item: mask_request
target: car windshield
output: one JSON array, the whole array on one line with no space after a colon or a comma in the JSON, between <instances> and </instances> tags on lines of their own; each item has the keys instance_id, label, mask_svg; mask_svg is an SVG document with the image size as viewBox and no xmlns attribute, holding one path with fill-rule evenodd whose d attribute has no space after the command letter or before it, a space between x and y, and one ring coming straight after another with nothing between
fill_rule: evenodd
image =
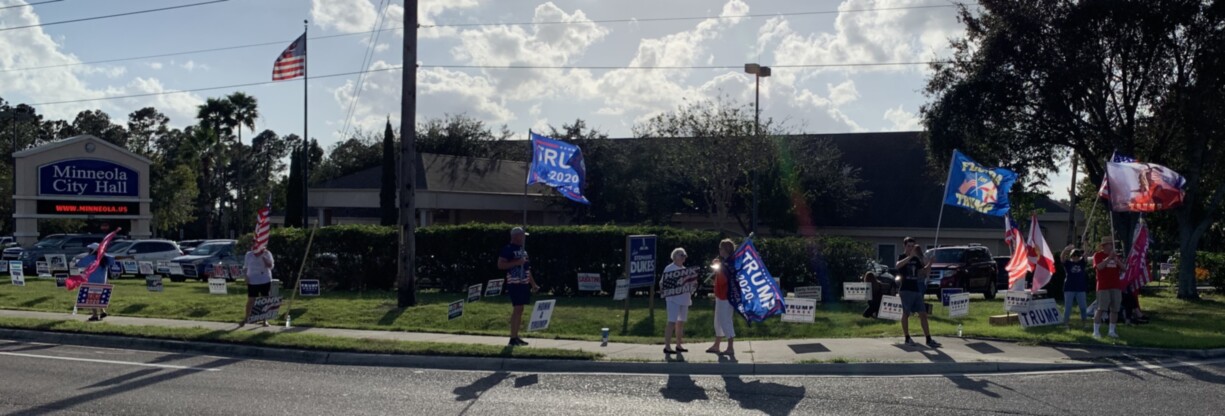
<instances>
[{"instance_id":1,"label":"car windshield","mask_svg":"<svg viewBox=\"0 0 1225 416\"><path fill-rule=\"evenodd\" d=\"M935 250L933 263L959 263L963 261L964 250Z\"/></svg>"},{"instance_id":2,"label":"car windshield","mask_svg":"<svg viewBox=\"0 0 1225 416\"><path fill-rule=\"evenodd\" d=\"M203 244L197 247L192 253L192 255L213 255L218 253L222 251L228 247L229 243L213 243L209 244Z\"/></svg>"},{"instance_id":3,"label":"car windshield","mask_svg":"<svg viewBox=\"0 0 1225 416\"><path fill-rule=\"evenodd\" d=\"M62 237L55 237L47 238L35 244L35 247L44 248L57 246L66 238L61 236Z\"/></svg>"}]
</instances>

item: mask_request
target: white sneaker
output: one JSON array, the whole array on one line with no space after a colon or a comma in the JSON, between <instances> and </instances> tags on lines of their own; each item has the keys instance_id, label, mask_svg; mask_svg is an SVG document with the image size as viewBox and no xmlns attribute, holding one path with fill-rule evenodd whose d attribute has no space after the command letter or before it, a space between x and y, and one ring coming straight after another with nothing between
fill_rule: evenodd
<instances>
[{"instance_id":1,"label":"white sneaker","mask_svg":"<svg viewBox=\"0 0 1225 416\"><path fill-rule=\"evenodd\" d=\"M1114 332L1110 332L1109 334L1108 332L1108 337L1113 338L1119 338L1119 336L1118 334Z\"/></svg>"},{"instance_id":2,"label":"white sneaker","mask_svg":"<svg viewBox=\"0 0 1225 416\"><path fill-rule=\"evenodd\" d=\"M1100 333L1101 332L1094 332L1093 334L1093 338L1098 339L1099 339L1102 337Z\"/></svg>"}]
</instances>

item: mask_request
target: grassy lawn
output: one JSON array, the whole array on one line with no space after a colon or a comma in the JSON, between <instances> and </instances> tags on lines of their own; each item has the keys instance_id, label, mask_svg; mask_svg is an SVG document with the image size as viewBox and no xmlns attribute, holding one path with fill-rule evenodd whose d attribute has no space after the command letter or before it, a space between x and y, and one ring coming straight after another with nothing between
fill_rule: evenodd
<instances>
[{"instance_id":1,"label":"grassy lawn","mask_svg":"<svg viewBox=\"0 0 1225 416\"><path fill-rule=\"evenodd\" d=\"M957 324L964 324L963 335L1030 341L1100 343L1167 348L1225 348L1225 300L1219 295L1207 295L1203 301L1185 302L1163 295L1144 297L1141 302L1153 323L1119 329L1121 340L1093 340L1090 327L1082 329L1075 318L1072 330L1056 327L1024 329L1017 325L1001 327L988 325L988 316L1002 314L1002 301L972 300L970 317L955 319L946 318L947 311L932 297L928 301L936 304L931 328L936 336L955 336ZM293 323L300 326L432 332L505 336L510 305L504 296L466 304L463 318L447 320L448 303L462 298L461 294L421 293L419 307L397 310L394 292L367 292L363 293L329 293L317 298L298 298L293 306ZM648 317L647 300L640 297L632 300L628 326L623 328L624 303L605 297L561 297L549 328L531 336L570 339L598 340L601 328L610 327L615 342L660 343L666 317L663 300L657 300L654 321ZM230 322L240 321L245 299L245 286L231 283L231 296L208 295L204 282L165 283L164 293L146 292L143 281L117 280L109 311L117 315ZM814 325L770 322L748 326L739 317L736 321L737 333L742 339L901 337L901 328L896 322L861 318L862 303L820 304ZM74 294L55 287L51 280L28 279L26 288L0 284L0 308L61 312L71 311ZM685 333L693 342L713 339L713 300L694 299ZM912 333L920 333L917 319L912 319ZM541 296L534 300L551 299Z\"/></svg>"}]
</instances>

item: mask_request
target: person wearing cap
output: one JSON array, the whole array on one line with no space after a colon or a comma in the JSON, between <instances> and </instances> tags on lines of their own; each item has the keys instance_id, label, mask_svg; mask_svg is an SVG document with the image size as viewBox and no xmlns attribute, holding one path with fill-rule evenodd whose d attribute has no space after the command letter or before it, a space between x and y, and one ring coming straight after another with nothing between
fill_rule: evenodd
<instances>
[{"instance_id":1,"label":"person wearing cap","mask_svg":"<svg viewBox=\"0 0 1225 416\"><path fill-rule=\"evenodd\" d=\"M274 267L274 256L265 246L258 251L249 251L245 254L244 263L246 272L247 296L244 318L237 326L241 327L245 325L250 317L255 301L260 297L266 297L271 295L272 272ZM267 321L263 321L262 326L268 326Z\"/></svg>"},{"instance_id":2,"label":"person wearing cap","mask_svg":"<svg viewBox=\"0 0 1225 416\"><path fill-rule=\"evenodd\" d=\"M1094 338L1101 338L1100 327L1104 319L1103 312L1108 313L1109 327L1108 337L1118 338L1116 327L1118 316L1121 310L1122 302L1122 290L1124 283L1121 278L1124 262L1116 254L1114 248L1114 240L1110 237L1104 237L1099 245L1099 251L1094 254L1093 259L1094 268L1096 273L1097 302L1098 306L1094 316L1093 331Z\"/></svg>"},{"instance_id":3,"label":"person wearing cap","mask_svg":"<svg viewBox=\"0 0 1225 416\"><path fill-rule=\"evenodd\" d=\"M115 264L115 258L108 254L104 254L101 262L98 266L90 275L86 276L88 284L106 284L108 280L109 269ZM75 266L83 269L97 261L97 252L99 247L99 243L93 243L88 246L89 251L87 255L79 260ZM92 322L102 320L108 316L107 312L105 308L93 309L92 316L87 320Z\"/></svg>"},{"instance_id":4,"label":"person wearing cap","mask_svg":"<svg viewBox=\"0 0 1225 416\"><path fill-rule=\"evenodd\" d=\"M502 248L497 263L498 269L506 271L505 293L510 297L513 308L509 321L510 327L510 339L508 345L513 346L525 346L529 344L519 338L519 334L524 306L530 302L531 293L539 289L531 274L528 255L524 247L526 237L528 233L521 227L514 227L510 232L510 243Z\"/></svg>"}]
</instances>

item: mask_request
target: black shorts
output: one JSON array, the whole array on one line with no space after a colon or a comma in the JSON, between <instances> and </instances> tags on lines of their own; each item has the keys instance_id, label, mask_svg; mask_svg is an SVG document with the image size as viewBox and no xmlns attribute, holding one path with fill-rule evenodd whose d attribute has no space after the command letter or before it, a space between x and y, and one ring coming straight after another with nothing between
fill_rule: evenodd
<instances>
[{"instance_id":1,"label":"black shorts","mask_svg":"<svg viewBox=\"0 0 1225 416\"><path fill-rule=\"evenodd\" d=\"M262 284L248 284L247 289L248 297L251 298L265 297L270 296L271 283L266 283Z\"/></svg>"},{"instance_id":2,"label":"black shorts","mask_svg":"<svg viewBox=\"0 0 1225 416\"><path fill-rule=\"evenodd\" d=\"M509 284L504 286L508 297L510 297L512 305L517 306L526 305L530 303L531 291L529 284Z\"/></svg>"}]
</instances>

